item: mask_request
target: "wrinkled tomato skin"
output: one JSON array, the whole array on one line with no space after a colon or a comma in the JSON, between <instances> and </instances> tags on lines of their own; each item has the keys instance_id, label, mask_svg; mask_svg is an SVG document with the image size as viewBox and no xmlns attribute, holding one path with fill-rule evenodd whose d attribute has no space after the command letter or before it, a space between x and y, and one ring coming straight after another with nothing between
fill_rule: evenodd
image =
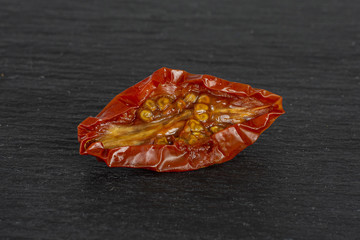
<instances>
[{"instance_id":1,"label":"wrinkled tomato skin","mask_svg":"<svg viewBox=\"0 0 360 240\"><path fill-rule=\"evenodd\" d=\"M78 139L80 143L80 154L96 156L98 160L103 161L110 167L142 168L160 172L177 172L193 170L225 162L233 158L248 146L254 143L262 132L266 130L279 116L285 113L282 106L282 97L262 89L255 89L245 84L231 82L212 76L191 74L184 71L165 68L161 68L142 81L120 93L95 117L88 117L78 127ZM136 115L136 111L156 88L161 88L165 83L175 86L180 86L186 90L195 84L210 91L226 93L235 96L252 97L264 103L272 106L271 111L246 122L235 124L213 135L204 143L192 145L177 142L172 145L144 145L120 147L109 149L105 149L101 142L95 141L101 132L101 128L108 123L115 122L122 124L131 123ZM168 94L169 89L164 88L164 94Z\"/></svg>"}]
</instances>

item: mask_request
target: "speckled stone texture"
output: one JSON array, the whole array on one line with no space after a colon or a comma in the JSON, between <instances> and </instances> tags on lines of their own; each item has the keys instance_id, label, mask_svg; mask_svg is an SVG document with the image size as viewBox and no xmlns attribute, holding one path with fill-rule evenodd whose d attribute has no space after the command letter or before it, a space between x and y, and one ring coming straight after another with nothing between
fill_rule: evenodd
<instances>
[{"instance_id":1,"label":"speckled stone texture","mask_svg":"<svg viewBox=\"0 0 360 240\"><path fill-rule=\"evenodd\" d=\"M360 1L323 0L287 1L248 0L242 1L132 1L0 0L0 239L294 239L358 239L360 235L360 117L360 34ZM93 157L78 155L77 125L88 116L95 116L114 96L163 66L185 70L192 73L204 73L266 89L284 97L284 108L287 113L279 118L255 143L229 162L197 171L181 173L158 173L136 169L110 168Z\"/></svg>"}]
</instances>

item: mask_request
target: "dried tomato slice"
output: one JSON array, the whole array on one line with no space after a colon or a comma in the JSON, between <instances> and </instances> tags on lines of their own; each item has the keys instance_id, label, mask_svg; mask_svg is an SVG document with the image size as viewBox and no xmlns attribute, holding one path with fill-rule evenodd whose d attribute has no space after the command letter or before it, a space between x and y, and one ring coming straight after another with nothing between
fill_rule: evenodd
<instances>
[{"instance_id":1,"label":"dried tomato slice","mask_svg":"<svg viewBox=\"0 0 360 240\"><path fill-rule=\"evenodd\" d=\"M80 154L87 154L95 156L111 167L120 167L143 168L161 172L172 171L184 171L193 170L228 161L241 151L256 141L259 135L271 125L277 117L284 113L281 97L265 90L252 88L248 85L228 81L208 75L194 75L181 70L161 68L147 78L116 96L96 117L89 117L78 126L78 139L80 143Z\"/></svg>"}]
</instances>

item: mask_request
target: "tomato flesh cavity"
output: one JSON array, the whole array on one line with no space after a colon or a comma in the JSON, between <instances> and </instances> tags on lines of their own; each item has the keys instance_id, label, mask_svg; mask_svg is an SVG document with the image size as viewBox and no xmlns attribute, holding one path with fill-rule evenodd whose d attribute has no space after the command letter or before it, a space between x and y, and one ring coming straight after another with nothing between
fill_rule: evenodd
<instances>
[{"instance_id":1,"label":"tomato flesh cavity","mask_svg":"<svg viewBox=\"0 0 360 240\"><path fill-rule=\"evenodd\" d=\"M105 149L148 144L154 144L171 145L177 142L191 145L204 143L214 134L234 124L245 122L263 114L267 113L272 110L272 105L267 105L256 99L247 97L246 98L233 96L225 97L216 96L208 92L204 93L191 92L183 96L178 96L177 99L172 99L171 96L161 96L148 99L142 104L136 112L134 120L127 124L121 124L113 123L109 124L97 140L102 143ZM179 106L178 102L187 102L188 104L184 106Z\"/></svg>"}]
</instances>

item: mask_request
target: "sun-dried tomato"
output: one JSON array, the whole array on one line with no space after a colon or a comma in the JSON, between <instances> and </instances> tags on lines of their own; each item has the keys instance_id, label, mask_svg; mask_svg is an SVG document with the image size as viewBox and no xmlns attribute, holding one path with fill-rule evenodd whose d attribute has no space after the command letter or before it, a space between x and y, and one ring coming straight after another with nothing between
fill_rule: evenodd
<instances>
[{"instance_id":1,"label":"sun-dried tomato","mask_svg":"<svg viewBox=\"0 0 360 240\"><path fill-rule=\"evenodd\" d=\"M181 70L175 70L167 68L161 68L145 79L116 96L96 117L89 117L78 126L78 139L80 143L80 154L87 154L95 156L111 167L120 167L143 168L161 172L172 171L185 171L198 169L214 164L222 163L231 159L248 146L254 143L262 132L268 128L278 116L284 113L281 97L265 90L251 88L249 85L227 81L213 76L191 74Z\"/></svg>"}]
</instances>

